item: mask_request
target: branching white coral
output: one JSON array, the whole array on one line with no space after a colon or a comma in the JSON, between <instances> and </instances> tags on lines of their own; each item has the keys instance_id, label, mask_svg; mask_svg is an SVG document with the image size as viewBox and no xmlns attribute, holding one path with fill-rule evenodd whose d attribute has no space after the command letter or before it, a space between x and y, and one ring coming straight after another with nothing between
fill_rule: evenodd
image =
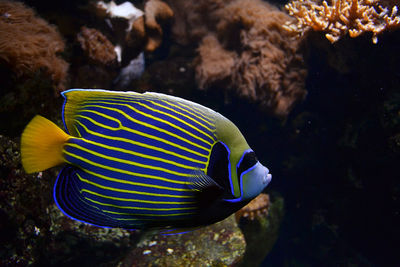
<instances>
[{"instance_id":1,"label":"branching white coral","mask_svg":"<svg viewBox=\"0 0 400 267\"><path fill-rule=\"evenodd\" d=\"M400 16L397 17L398 7L394 5L391 10L381 5L379 0L332 0L330 5L327 1L318 2L310 0L294 0L285 6L289 14L297 18L297 23L289 22L284 26L287 30L303 34L309 30L320 31L326 32L325 37L334 44L338 39L348 33L350 37L356 37L365 32L372 32L372 42L376 44L378 40L377 36L384 31L394 29L400 27Z\"/></svg>"}]
</instances>

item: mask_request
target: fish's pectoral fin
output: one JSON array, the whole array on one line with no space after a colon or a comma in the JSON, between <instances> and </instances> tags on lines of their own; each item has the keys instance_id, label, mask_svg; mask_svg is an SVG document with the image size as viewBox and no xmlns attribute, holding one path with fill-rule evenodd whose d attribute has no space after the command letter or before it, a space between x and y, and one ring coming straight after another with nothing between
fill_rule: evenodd
<instances>
[{"instance_id":1,"label":"fish's pectoral fin","mask_svg":"<svg viewBox=\"0 0 400 267\"><path fill-rule=\"evenodd\" d=\"M188 187L195 192L196 200L200 209L202 209L212 205L212 203L223 196L224 192L223 188L219 185L210 177L201 171L197 171L194 176L189 178Z\"/></svg>"}]
</instances>

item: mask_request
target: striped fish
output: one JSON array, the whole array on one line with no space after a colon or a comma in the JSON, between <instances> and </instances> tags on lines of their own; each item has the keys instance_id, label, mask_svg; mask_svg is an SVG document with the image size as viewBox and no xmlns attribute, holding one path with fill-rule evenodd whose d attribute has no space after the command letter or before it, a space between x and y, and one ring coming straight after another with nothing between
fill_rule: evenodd
<instances>
[{"instance_id":1,"label":"striped fish","mask_svg":"<svg viewBox=\"0 0 400 267\"><path fill-rule=\"evenodd\" d=\"M62 93L65 100L63 107L63 118L66 133L44 117L35 116L22 133L21 144L22 164L27 173L38 172L60 164L65 164L56 181L54 188L54 199L61 211L70 218L101 227L119 227L127 229L176 228L188 228L206 225L222 220L246 204L255 197L267 186L271 179L268 169L259 163L253 152L236 126L220 114L201 105L176 97L155 93L116 92L117 91L72 89Z\"/></svg>"}]
</instances>

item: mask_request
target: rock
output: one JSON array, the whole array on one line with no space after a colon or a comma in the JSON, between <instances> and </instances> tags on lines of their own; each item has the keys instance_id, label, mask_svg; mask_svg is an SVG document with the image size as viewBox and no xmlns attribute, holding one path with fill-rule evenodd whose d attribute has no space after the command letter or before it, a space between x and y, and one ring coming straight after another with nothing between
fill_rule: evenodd
<instances>
[{"instance_id":1,"label":"rock","mask_svg":"<svg viewBox=\"0 0 400 267\"><path fill-rule=\"evenodd\" d=\"M80 266L87 266L112 265L125 256L130 249L136 245L135 232L119 229L113 229L101 228L87 225L64 216L54 203L53 196L53 186L59 168L54 168L34 174L26 174L21 165L19 145L15 140L0 135L0 246L2 247L0 255L0 266L26 266L30 265L41 266L51 266L55 265L72 266L76 264Z\"/></svg>"},{"instance_id":2,"label":"rock","mask_svg":"<svg viewBox=\"0 0 400 267\"><path fill-rule=\"evenodd\" d=\"M284 201L282 197L276 197L275 195L269 203L268 213L261 213L262 216L254 216L252 221L249 217L243 217L240 221L239 225L244 235L247 245L244 257L239 266L245 267L246 266L259 266L274 246L279 234L279 229L284 213Z\"/></svg>"},{"instance_id":3,"label":"rock","mask_svg":"<svg viewBox=\"0 0 400 267\"><path fill-rule=\"evenodd\" d=\"M158 234L146 239L139 244L137 248L133 249L129 254L119 265L120 267L147 266L232 266L239 262L244 255L246 243L243 235L237 225L234 216L233 215L221 222L184 234L166 235Z\"/></svg>"}]
</instances>

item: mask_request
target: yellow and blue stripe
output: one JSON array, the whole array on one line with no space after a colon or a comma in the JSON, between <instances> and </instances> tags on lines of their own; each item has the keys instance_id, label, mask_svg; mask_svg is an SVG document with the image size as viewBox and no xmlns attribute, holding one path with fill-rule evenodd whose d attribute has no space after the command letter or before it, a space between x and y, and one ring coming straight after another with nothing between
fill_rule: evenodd
<instances>
[{"instance_id":1,"label":"yellow and blue stripe","mask_svg":"<svg viewBox=\"0 0 400 267\"><path fill-rule=\"evenodd\" d=\"M212 149L217 140L213 111L191 102L171 97L162 97L157 94L117 93L94 90L70 90L63 93L65 98L64 109L64 123L68 131L72 136L63 147L63 157L68 164L59 175L54 190L54 196L59 207L72 218L99 226L131 228L158 227L168 226L170 221L179 221L192 220L197 213L197 206L195 192L190 184L198 172L206 172L209 162Z\"/></svg>"}]
</instances>

